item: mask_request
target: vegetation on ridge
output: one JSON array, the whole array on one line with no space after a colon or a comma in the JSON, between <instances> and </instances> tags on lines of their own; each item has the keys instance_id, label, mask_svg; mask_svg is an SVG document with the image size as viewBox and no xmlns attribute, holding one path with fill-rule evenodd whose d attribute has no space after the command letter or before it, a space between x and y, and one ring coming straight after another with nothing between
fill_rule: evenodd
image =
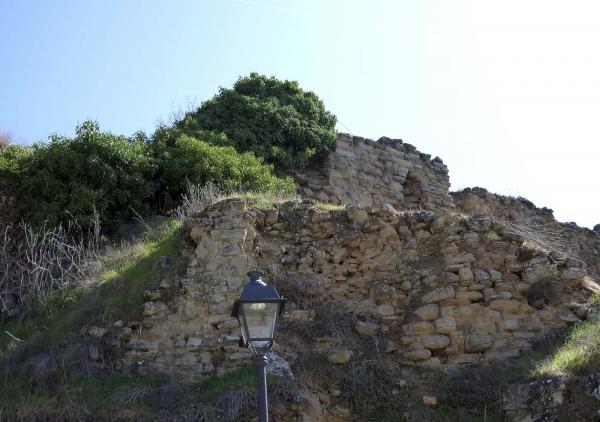
<instances>
[{"instance_id":1,"label":"vegetation on ridge","mask_svg":"<svg viewBox=\"0 0 600 422\"><path fill-rule=\"evenodd\" d=\"M239 78L232 88L221 88L219 94L204 103L195 111L187 113L184 118L175 124L175 129L191 136L206 130L223 133L227 136L218 139L222 144L232 146L242 153L250 151L274 165L278 174L288 174L291 169L305 167L312 158L325 156L334 147L336 118L332 113L326 110L322 101L315 93L302 90L297 82L280 80L255 73L251 73L248 77Z\"/></svg>"},{"instance_id":2,"label":"vegetation on ridge","mask_svg":"<svg viewBox=\"0 0 600 422\"><path fill-rule=\"evenodd\" d=\"M146 215L155 211L168 212L176 205L189 184L213 183L222 191L291 192L296 188L289 175L291 169L304 166L314 157L323 156L334 147L336 117L325 109L322 102L314 93L304 91L294 82L252 74L248 77L239 79L232 90L226 89L170 127L161 125L150 138L140 132L128 137L102 132L97 122L87 121L77 127L75 138L52 135L49 142L25 146L12 145L0 148L0 178L7 182L9 194L16 198L12 218L24 220L35 226L46 225L50 227L75 221L85 229L91 227L98 215L103 231L114 231L122 221L137 215Z\"/></svg>"}]
</instances>

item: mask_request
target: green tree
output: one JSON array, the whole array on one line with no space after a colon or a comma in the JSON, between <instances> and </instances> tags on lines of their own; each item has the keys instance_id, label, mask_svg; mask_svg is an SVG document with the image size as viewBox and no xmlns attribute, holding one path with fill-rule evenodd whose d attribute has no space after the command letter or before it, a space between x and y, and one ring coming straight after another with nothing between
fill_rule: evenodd
<instances>
[{"instance_id":1,"label":"green tree","mask_svg":"<svg viewBox=\"0 0 600 422\"><path fill-rule=\"evenodd\" d=\"M98 123L89 121L77 127L75 138L52 135L49 143L38 143L29 148L27 153L21 152L0 160L0 165L9 173L12 190L17 192L19 213L22 218L35 225L46 223L52 226L75 219L84 229L93 223L95 214L99 215L102 226L110 230L124 218L131 216L134 212L143 213L153 192L152 178L156 167L149 145L138 137L130 138L100 131Z\"/></svg>"},{"instance_id":2,"label":"green tree","mask_svg":"<svg viewBox=\"0 0 600 422\"><path fill-rule=\"evenodd\" d=\"M274 166L277 174L288 174L291 169L305 167L312 158L325 156L334 146L336 117L325 108L323 103L316 94L302 90L296 81L282 81L275 78L252 73L249 77L239 78L232 89L221 88L219 94L204 103L195 111L187 113L182 120L176 123L174 129L194 137L205 130L225 133L226 137L214 140L220 145L229 145L241 152L252 152Z\"/></svg>"},{"instance_id":3,"label":"green tree","mask_svg":"<svg viewBox=\"0 0 600 422\"><path fill-rule=\"evenodd\" d=\"M162 143L155 145L156 153L159 163L159 173L157 178L165 193L171 197L176 198L186 191L188 184L204 184L211 182L224 191L280 191L289 192L294 190L293 181L289 178L279 178L273 175L273 166L265 164L251 153L239 153L233 147L212 145L207 142L185 135L181 135L172 142ZM207 133L208 139L213 140L216 135Z\"/></svg>"}]
</instances>

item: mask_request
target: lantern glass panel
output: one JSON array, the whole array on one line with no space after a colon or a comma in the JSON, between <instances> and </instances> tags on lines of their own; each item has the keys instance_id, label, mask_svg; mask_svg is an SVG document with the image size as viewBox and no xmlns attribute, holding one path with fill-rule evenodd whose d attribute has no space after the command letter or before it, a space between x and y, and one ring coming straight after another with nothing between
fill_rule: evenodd
<instances>
[{"instance_id":1,"label":"lantern glass panel","mask_svg":"<svg viewBox=\"0 0 600 422\"><path fill-rule=\"evenodd\" d=\"M242 333L245 343L251 342L256 348L268 347L274 335L275 324L279 307L279 303L265 303L258 302L254 303L242 303L243 313L246 322L240 321L242 328Z\"/></svg>"}]
</instances>

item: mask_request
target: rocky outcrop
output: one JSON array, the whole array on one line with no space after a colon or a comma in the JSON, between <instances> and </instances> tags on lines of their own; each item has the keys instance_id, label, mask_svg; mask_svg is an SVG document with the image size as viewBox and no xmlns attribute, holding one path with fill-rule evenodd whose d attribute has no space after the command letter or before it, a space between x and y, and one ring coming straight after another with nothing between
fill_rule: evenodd
<instances>
[{"instance_id":1,"label":"rocky outcrop","mask_svg":"<svg viewBox=\"0 0 600 422\"><path fill-rule=\"evenodd\" d=\"M507 230L504 222L488 217L465 217L447 210L398 212L390 204L379 208L357 207L326 211L311 203L288 203L266 207L239 200L227 200L211 207L187 227L194 247L186 276L163 280L156 289L147 292L143 320L129 324L120 338L126 351L126 363L137 371L169 373L179 378L196 379L236 367L248 361L248 352L238 347L239 330L237 322L230 317L231 307L246 281L246 271L259 267L290 301L274 350L293 364L298 348L320 352L331 362L347 362L357 358L372 338L384 335L381 351L383 358L404 365L452 366L511 357L529 350L532 341L543 336L550 330L587 318L585 304L589 296L600 288L589 275L582 261L539 249L529 250L526 237ZM324 306L342 317L327 324L353 324L354 341L331 335L331 330L318 333L317 322L325 316ZM309 335L303 335L301 323L307 324Z\"/></svg>"},{"instance_id":2,"label":"rocky outcrop","mask_svg":"<svg viewBox=\"0 0 600 422\"><path fill-rule=\"evenodd\" d=\"M353 204L363 206L379 206L386 203L398 208L432 209L450 206L448 169L439 157L432 159L430 155L420 153L415 147L400 140L382 137L377 141L339 133L336 143L336 148L325 160L314 168L297 173L294 178L299 186L299 192L303 197L315 199L326 203L339 204Z\"/></svg>"}]
</instances>

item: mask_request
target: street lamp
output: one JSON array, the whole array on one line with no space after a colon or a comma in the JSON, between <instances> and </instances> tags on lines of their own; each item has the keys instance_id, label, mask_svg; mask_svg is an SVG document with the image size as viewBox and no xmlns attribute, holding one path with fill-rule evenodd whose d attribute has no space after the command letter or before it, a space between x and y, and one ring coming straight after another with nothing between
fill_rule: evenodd
<instances>
[{"instance_id":1,"label":"street lamp","mask_svg":"<svg viewBox=\"0 0 600 422\"><path fill-rule=\"evenodd\" d=\"M238 319L241 331L240 346L250 349L256 369L258 389L259 422L268 422L267 386L266 381L266 353L272 348L275 328L277 317L282 314L286 300L280 296L274 287L262 281L263 272L255 270L247 273L250 279L249 283L245 286L241 295L234 303L232 316Z\"/></svg>"}]
</instances>

